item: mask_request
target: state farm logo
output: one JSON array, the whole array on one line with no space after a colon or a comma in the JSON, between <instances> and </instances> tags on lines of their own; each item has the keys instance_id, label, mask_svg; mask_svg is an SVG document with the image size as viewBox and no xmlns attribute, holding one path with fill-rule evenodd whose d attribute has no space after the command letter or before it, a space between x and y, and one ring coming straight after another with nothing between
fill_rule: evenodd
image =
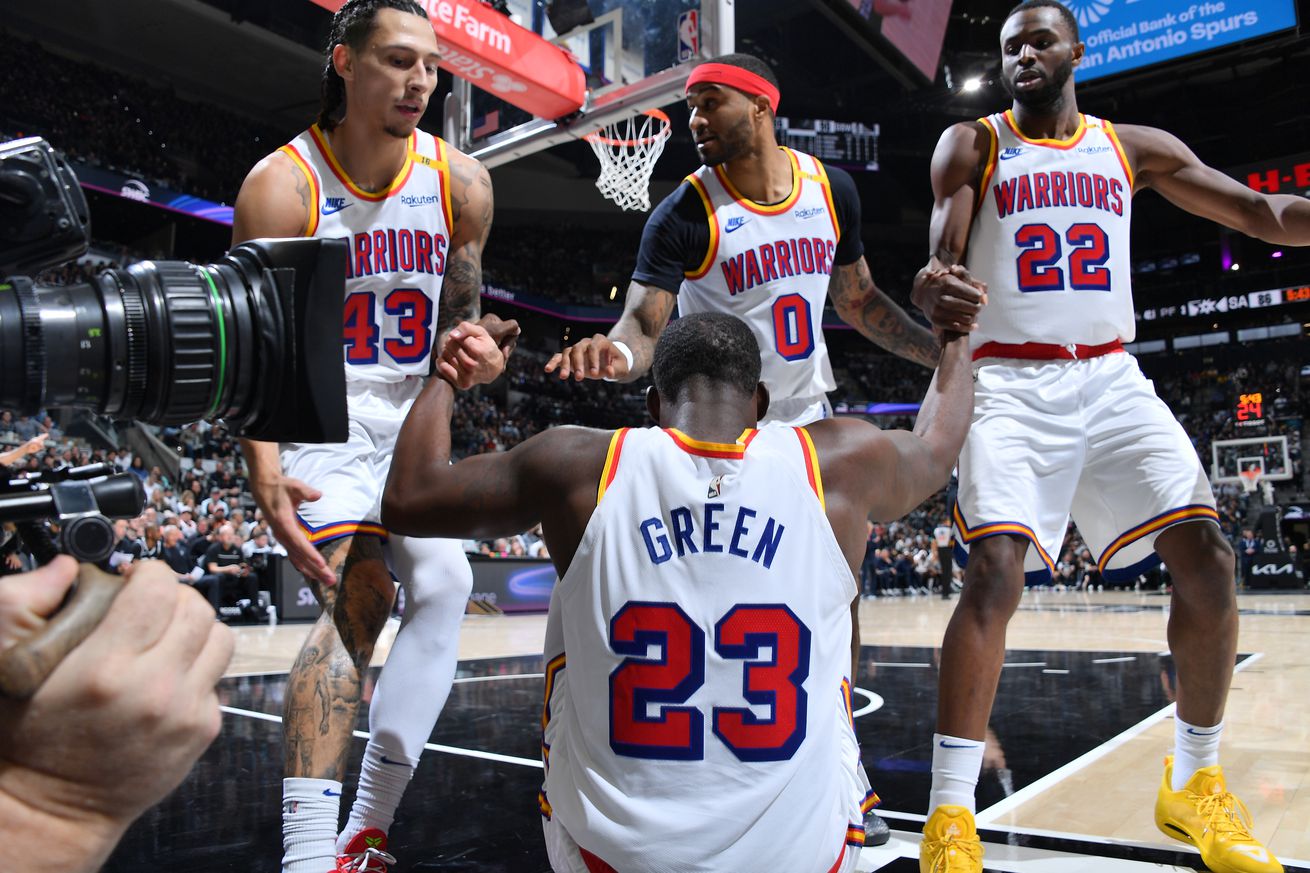
<instances>
[{"instance_id":1,"label":"state farm logo","mask_svg":"<svg viewBox=\"0 0 1310 873\"><path fill-rule=\"evenodd\" d=\"M429 17L441 24L461 30L471 38L506 55L513 54L513 42L510 33L489 24L473 13L469 6L449 0L421 0L421 4L428 13Z\"/></svg>"}]
</instances>

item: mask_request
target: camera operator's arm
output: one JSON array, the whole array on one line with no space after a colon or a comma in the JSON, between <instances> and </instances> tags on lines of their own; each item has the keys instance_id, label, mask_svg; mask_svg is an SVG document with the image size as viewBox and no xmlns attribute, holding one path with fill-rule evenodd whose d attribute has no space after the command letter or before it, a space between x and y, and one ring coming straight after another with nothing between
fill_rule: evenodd
<instances>
[{"instance_id":1,"label":"camera operator's arm","mask_svg":"<svg viewBox=\"0 0 1310 873\"><path fill-rule=\"evenodd\" d=\"M0 466L5 466L16 463L26 456L41 451L49 433L41 433L27 440L24 444L6 452L0 454Z\"/></svg>"},{"instance_id":2,"label":"camera operator's arm","mask_svg":"<svg viewBox=\"0 0 1310 873\"><path fill-rule=\"evenodd\" d=\"M0 839L7 845L39 846L39 851L7 853L3 866L7 873L31 873L53 870L69 873L98 870L131 822L175 787L219 731L220 715L214 686L231 658L232 635L195 591L176 585L166 565L145 561L120 593L98 628L65 658L30 701L20 703L0 698ZM29 638L45 626L45 617L57 608L78 570L71 558L61 557L39 570L0 581L0 650Z\"/></svg>"},{"instance_id":3,"label":"camera operator's arm","mask_svg":"<svg viewBox=\"0 0 1310 873\"><path fill-rule=\"evenodd\" d=\"M317 206L305 177L286 155L276 152L261 160L249 173L238 195L234 211L233 245L252 239L266 237L295 237L303 235ZM289 560L302 574L319 579L325 585L335 585L337 579L296 522L295 513L300 503L318 499L322 494L306 483L284 476L277 444L243 438L240 442L249 471L251 492L273 529L277 539L286 548Z\"/></svg>"}]
</instances>

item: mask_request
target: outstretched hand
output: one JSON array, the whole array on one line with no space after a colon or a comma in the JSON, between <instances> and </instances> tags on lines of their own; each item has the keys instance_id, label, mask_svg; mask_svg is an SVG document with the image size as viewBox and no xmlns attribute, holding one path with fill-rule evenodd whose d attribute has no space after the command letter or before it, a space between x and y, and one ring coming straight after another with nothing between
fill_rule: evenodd
<instances>
[{"instance_id":1,"label":"outstretched hand","mask_svg":"<svg viewBox=\"0 0 1310 873\"><path fill-rule=\"evenodd\" d=\"M464 321L451 330L436 365L437 374L458 389L467 389L479 384L489 384L502 374L521 332L516 320L503 320L492 314L486 314L476 323Z\"/></svg>"},{"instance_id":2,"label":"outstretched hand","mask_svg":"<svg viewBox=\"0 0 1310 873\"><path fill-rule=\"evenodd\" d=\"M587 378L621 380L630 373L627 359L619 353L610 339L601 333L565 348L552 357L544 367L547 374L558 371L560 379L566 380L571 376L576 382Z\"/></svg>"}]
</instances>

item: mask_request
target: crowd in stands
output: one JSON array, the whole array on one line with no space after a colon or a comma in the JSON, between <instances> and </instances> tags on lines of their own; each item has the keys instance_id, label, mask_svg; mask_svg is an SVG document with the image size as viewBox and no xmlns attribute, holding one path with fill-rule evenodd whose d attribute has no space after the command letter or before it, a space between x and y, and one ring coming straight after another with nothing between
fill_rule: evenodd
<instances>
[{"instance_id":1,"label":"crowd in stands","mask_svg":"<svg viewBox=\"0 0 1310 873\"><path fill-rule=\"evenodd\" d=\"M261 583L259 555L283 554L250 495L237 439L220 423L164 429L159 435L179 452L180 472L172 477L123 450L94 449L80 441L66 439L49 415L24 416L0 410L0 451L10 446L19 456L7 458L12 477L64 464L100 461L141 476L149 502L142 516L125 522L109 568L126 573L138 558L168 556L181 580L201 588L217 602L252 601ZM563 423L606 428L645 423L644 383L567 382L543 371L549 354L526 341L516 352L505 376L492 385L461 394L451 428L455 457L509 449L543 429ZM1300 426L1308 409L1297 362L1275 357L1266 363L1238 365L1230 370L1205 369L1155 375L1156 387L1188 429L1208 470L1211 440L1251 433L1235 427L1232 400L1240 390L1274 390L1261 434L1288 434L1296 485L1301 482ZM957 565L951 580L942 579L941 551L933 534L950 517L945 489L904 518L887 524L871 524L861 583L865 596L898 596L960 585L963 573ZM853 347L840 353L838 398L902 400L921 396L930 375L926 370L880 353L858 354ZM1084 590L1108 586L1096 569L1096 558L1071 524L1052 579L1033 583L1061 590ZM516 536L467 544L468 551L492 557L546 557L539 529ZM1223 530L1237 550L1252 499L1235 486L1215 486ZM31 560L10 546L2 563L10 572L28 566ZM1167 576L1157 571L1127 585L1168 585ZM880 427L911 427L910 417L876 417Z\"/></svg>"},{"instance_id":2,"label":"crowd in stands","mask_svg":"<svg viewBox=\"0 0 1310 873\"><path fill-rule=\"evenodd\" d=\"M106 571L128 576L140 560L154 558L166 561L184 584L192 585L205 594L215 608L235 605L246 618L264 618L264 611L257 606L260 591L270 591L269 568L272 556L285 554L250 495L235 442L221 424L212 426L204 423L173 431L183 458L177 474L172 476L125 449L93 448L85 439L69 439L45 413L27 417L0 410L0 454L11 480L63 465L106 464L113 472L133 474L141 479L147 503L137 518L116 520L113 553L99 565ZM4 532L0 573L21 572L34 566L31 551L9 528Z\"/></svg>"},{"instance_id":3,"label":"crowd in stands","mask_svg":"<svg viewBox=\"0 0 1310 873\"><path fill-rule=\"evenodd\" d=\"M5 98L0 109L0 131L9 136L41 135L73 159L215 201L231 203L245 175L257 161L295 132L274 130L212 104L201 104L180 98L168 88L97 65L74 60L50 52L37 43L4 32L6 48Z\"/></svg>"}]
</instances>

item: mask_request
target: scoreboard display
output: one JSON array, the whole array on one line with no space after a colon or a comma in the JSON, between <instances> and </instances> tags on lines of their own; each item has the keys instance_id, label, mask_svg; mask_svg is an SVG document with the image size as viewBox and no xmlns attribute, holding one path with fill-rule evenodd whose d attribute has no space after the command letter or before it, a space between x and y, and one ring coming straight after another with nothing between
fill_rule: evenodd
<instances>
[{"instance_id":1,"label":"scoreboard display","mask_svg":"<svg viewBox=\"0 0 1310 873\"><path fill-rule=\"evenodd\" d=\"M1237 427L1252 427L1264 424L1263 401L1263 392L1240 393L1235 412Z\"/></svg>"},{"instance_id":2,"label":"scoreboard display","mask_svg":"<svg viewBox=\"0 0 1310 873\"><path fill-rule=\"evenodd\" d=\"M796 119L785 117L775 117L775 131L779 144L810 154L827 164L841 167L848 170L875 171L879 169L878 152L879 125L868 126L862 123L817 119Z\"/></svg>"}]
</instances>

